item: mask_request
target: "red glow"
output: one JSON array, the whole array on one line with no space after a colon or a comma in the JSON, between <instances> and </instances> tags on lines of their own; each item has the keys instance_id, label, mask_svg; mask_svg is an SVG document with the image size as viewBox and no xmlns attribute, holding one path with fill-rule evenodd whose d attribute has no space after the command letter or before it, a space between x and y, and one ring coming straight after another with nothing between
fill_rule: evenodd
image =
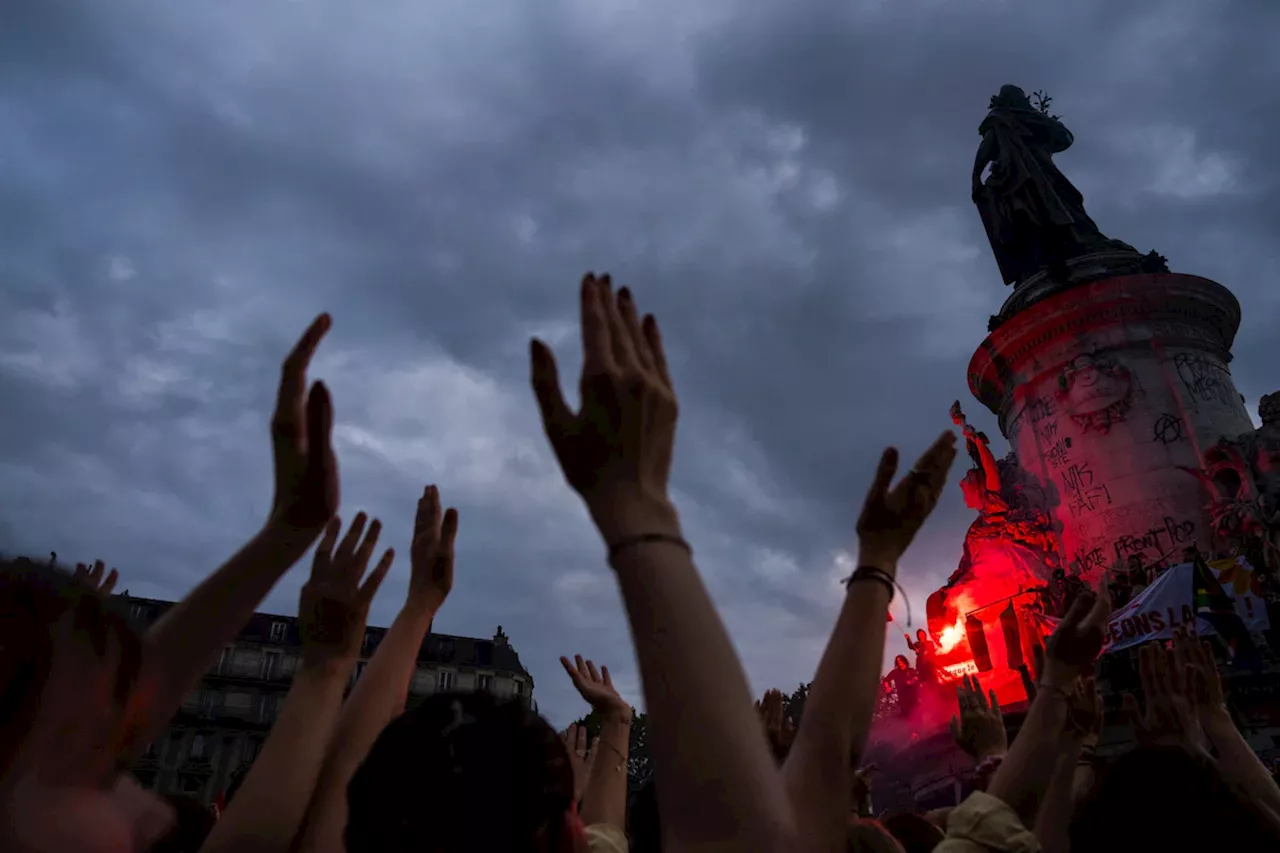
<instances>
[{"instance_id":1,"label":"red glow","mask_svg":"<svg viewBox=\"0 0 1280 853\"><path fill-rule=\"evenodd\" d=\"M962 617L958 617L954 623L942 629L937 635L937 646L939 654L945 654L950 652L965 639L965 633Z\"/></svg>"}]
</instances>

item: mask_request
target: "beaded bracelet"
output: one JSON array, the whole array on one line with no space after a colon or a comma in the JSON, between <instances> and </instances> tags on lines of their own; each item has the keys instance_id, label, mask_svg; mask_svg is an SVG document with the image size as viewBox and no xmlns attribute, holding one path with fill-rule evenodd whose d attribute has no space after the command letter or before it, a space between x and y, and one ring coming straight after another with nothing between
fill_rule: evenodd
<instances>
[{"instance_id":1,"label":"beaded bracelet","mask_svg":"<svg viewBox=\"0 0 1280 853\"><path fill-rule=\"evenodd\" d=\"M686 540L678 536L661 533L648 533L625 538L609 546L608 555L608 560L611 564L621 552L638 545L660 543L673 545L683 548L691 557L693 552L691 547Z\"/></svg>"}]
</instances>

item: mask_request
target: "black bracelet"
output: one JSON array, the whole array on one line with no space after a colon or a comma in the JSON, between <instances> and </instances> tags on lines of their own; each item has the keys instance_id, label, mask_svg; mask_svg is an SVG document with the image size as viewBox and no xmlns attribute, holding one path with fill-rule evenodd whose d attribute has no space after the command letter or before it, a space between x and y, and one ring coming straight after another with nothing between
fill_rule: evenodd
<instances>
[{"instance_id":1,"label":"black bracelet","mask_svg":"<svg viewBox=\"0 0 1280 853\"><path fill-rule=\"evenodd\" d=\"M631 547L644 544L663 543L677 546L682 548L692 557L692 548L682 537L661 533L648 533L625 538L609 546L608 555L608 560L611 564L620 553Z\"/></svg>"},{"instance_id":2,"label":"black bracelet","mask_svg":"<svg viewBox=\"0 0 1280 853\"><path fill-rule=\"evenodd\" d=\"M874 581L882 584L888 589L891 603L897 588L896 580L886 572L874 566L860 566L848 577L841 582L848 588L853 583L865 581Z\"/></svg>"}]
</instances>

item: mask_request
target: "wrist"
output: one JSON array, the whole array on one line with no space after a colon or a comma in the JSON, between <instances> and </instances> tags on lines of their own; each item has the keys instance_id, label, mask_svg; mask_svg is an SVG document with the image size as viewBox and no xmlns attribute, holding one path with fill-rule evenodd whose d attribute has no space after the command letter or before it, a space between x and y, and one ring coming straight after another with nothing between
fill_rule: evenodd
<instances>
[{"instance_id":1,"label":"wrist","mask_svg":"<svg viewBox=\"0 0 1280 853\"><path fill-rule=\"evenodd\" d=\"M857 567L873 567L885 573L891 577L896 577L897 569L897 555L886 549L859 547L857 562Z\"/></svg>"},{"instance_id":2,"label":"wrist","mask_svg":"<svg viewBox=\"0 0 1280 853\"><path fill-rule=\"evenodd\" d=\"M1064 666L1048 658L1046 661L1037 686L1045 687L1051 690L1060 691L1069 695L1074 688L1080 677L1079 671L1072 667Z\"/></svg>"},{"instance_id":3,"label":"wrist","mask_svg":"<svg viewBox=\"0 0 1280 853\"><path fill-rule=\"evenodd\" d=\"M624 709L618 708L613 708L599 709L601 714L602 726L624 726L628 728L632 725L633 717L633 711L629 706Z\"/></svg>"},{"instance_id":4,"label":"wrist","mask_svg":"<svg viewBox=\"0 0 1280 853\"><path fill-rule=\"evenodd\" d=\"M439 605L430 593L422 592L416 592L411 587L404 604L397 618L406 620L415 625L422 625L429 626L437 613Z\"/></svg>"},{"instance_id":5,"label":"wrist","mask_svg":"<svg viewBox=\"0 0 1280 853\"><path fill-rule=\"evenodd\" d=\"M329 683L343 683L353 668L355 661L355 655L337 655L327 652L310 652L304 649L301 663L294 677L294 681L317 685Z\"/></svg>"},{"instance_id":6,"label":"wrist","mask_svg":"<svg viewBox=\"0 0 1280 853\"><path fill-rule=\"evenodd\" d=\"M622 541L636 537L657 534L679 538L683 538L679 517L674 505L667 499L654 496L633 496L627 497L609 496L588 501L588 510L607 547L612 547Z\"/></svg>"}]
</instances>

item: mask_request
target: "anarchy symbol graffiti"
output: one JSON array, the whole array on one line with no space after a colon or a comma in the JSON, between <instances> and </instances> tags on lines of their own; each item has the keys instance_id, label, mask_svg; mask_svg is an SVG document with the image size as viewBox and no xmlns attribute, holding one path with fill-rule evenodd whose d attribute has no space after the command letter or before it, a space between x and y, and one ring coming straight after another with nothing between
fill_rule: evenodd
<instances>
[{"instance_id":1,"label":"anarchy symbol graffiti","mask_svg":"<svg viewBox=\"0 0 1280 853\"><path fill-rule=\"evenodd\" d=\"M1154 439L1165 445L1182 441L1186 438L1185 419L1169 414L1164 414L1157 419L1153 427Z\"/></svg>"}]
</instances>

